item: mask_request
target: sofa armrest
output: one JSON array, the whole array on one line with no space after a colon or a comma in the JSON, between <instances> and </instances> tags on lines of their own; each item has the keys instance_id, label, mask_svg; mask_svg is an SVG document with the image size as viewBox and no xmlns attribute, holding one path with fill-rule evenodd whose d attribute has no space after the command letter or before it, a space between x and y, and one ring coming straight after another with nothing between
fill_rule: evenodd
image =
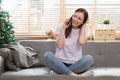
<instances>
[{"instance_id":1,"label":"sofa armrest","mask_svg":"<svg viewBox=\"0 0 120 80\"><path fill-rule=\"evenodd\" d=\"M10 50L7 48L0 48L0 75L4 72L6 71L5 66L5 59L7 58L7 54L9 54Z\"/></svg>"},{"instance_id":2,"label":"sofa armrest","mask_svg":"<svg viewBox=\"0 0 120 80\"><path fill-rule=\"evenodd\" d=\"M1 55L0 58L0 76L4 71L5 73L5 69L4 62L5 61L3 57Z\"/></svg>"}]
</instances>

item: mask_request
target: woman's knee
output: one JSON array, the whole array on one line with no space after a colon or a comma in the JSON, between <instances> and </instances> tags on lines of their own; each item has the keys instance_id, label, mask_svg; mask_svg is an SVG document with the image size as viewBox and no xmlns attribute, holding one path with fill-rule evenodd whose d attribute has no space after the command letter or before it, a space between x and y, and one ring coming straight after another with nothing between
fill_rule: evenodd
<instances>
[{"instance_id":1,"label":"woman's knee","mask_svg":"<svg viewBox=\"0 0 120 80\"><path fill-rule=\"evenodd\" d=\"M93 56L89 55L85 55L87 56L84 56L86 60L90 62L91 63L95 62L94 61L94 60Z\"/></svg>"},{"instance_id":2,"label":"woman's knee","mask_svg":"<svg viewBox=\"0 0 120 80\"><path fill-rule=\"evenodd\" d=\"M53 53L49 51L48 51L46 52L45 53L43 57L45 58L43 59L47 59L51 57L52 55L53 57Z\"/></svg>"}]
</instances>

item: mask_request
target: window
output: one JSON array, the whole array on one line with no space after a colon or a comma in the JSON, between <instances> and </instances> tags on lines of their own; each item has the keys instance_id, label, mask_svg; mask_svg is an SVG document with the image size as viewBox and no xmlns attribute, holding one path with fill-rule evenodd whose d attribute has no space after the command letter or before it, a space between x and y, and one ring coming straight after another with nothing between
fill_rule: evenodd
<instances>
[{"instance_id":1,"label":"window","mask_svg":"<svg viewBox=\"0 0 120 80\"><path fill-rule=\"evenodd\" d=\"M13 23L15 29L16 35L45 35L45 32L51 29L55 30L58 25L60 20L58 19L61 19L61 14L63 14L62 16L66 16L64 17L67 18L71 16L76 9L81 7L85 8L88 12L89 14L89 18L94 27L98 26L97 25L97 24L101 24L103 19L107 16L109 18L112 25L112 26L117 28L116 31L117 34L120 33L120 24L119 26L120 20L120 0L8 0L3 0L3 7L4 9L9 11L11 16L10 18ZM64 8L65 12L63 13L59 12L61 11L61 7ZM64 7L62 6L61 5L61 1L65 4Z\"/></svg>"},{"instance_id":2,"label":"window","mask_svg":"<svg viewBox=\"0 0 120 80\"><path fill-rule=\"evenodd\" d=\"M116 34L119 34L120 32L120 24L119 26L120 20L120 0L97 0L96 5L96 11L97 15L96 13L97 17L97 21L98 23L102 23L103 19L107 17L110 19L110 27L112 27L116 28Z\"/></svg>"},{"instance_id":3,"label":"window","mask_svg":"<svg viewBox=\"0 0 120 80\"><path fill-rule=\"evenodd\" d=\"M17 35L21 34L26 35L45 35L45 32L50 29L55 29L58 24L59 18L59 8L58 3L59 5L59 0L4 0L3 3L4 10L8 10L11 16L10 18L13 23L15 31Z\"/></svg>"}]
</instances>

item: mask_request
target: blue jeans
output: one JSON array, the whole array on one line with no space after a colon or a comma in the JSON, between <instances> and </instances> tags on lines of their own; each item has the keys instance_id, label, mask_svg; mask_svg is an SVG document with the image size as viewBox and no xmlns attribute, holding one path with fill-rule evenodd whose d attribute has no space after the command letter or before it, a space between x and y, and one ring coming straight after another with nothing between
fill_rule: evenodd
<instances>
[{"instance_id":1,"label":"blue jeans","mask_svg":"<svg viewBox=\"0 0 120 80\"><path fill-rule=\"evenodd\" d=\"M50 68L54 71L59 74L67 74L68 75L73 72L76 73L81 73L87 70L88 70L88 69L93 63L93 57L89 55L86 55L81 58L81 59L74 63L69 66L67 66L60 60L56 57L55 56L52 52L49 51L45 53L44 56L45 61L47 62Z\"/></svg>"}]
</instances>

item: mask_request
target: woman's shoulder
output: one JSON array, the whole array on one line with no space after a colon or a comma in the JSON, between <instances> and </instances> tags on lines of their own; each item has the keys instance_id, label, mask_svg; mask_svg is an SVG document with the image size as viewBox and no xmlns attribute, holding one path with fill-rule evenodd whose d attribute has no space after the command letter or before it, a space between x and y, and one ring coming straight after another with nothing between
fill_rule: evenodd
<instances>
[{"instance_id":1,"label":"woman's shoulder","mask_svg":"<svg viewBox=\"0 0 120 80\"><path fill-rule=\"evenodd\" d=\"M60 32L63 26L63 23L59 23L61 24L58 24L58 26L55 31L55 36L57 33L57 36Z\"/></svg>"},{"instance_id":2,"label":"woman's shoulder","mask_svg":"<svg viewBox=\"0 0 120 80\"><path fill-rule=\"evenodd\" d=\"M55 29L57 30L61 30L63 26L63 23L58 24L58 27Z\"/></svg>"},{"instance_id":3,"label":"woman's shoulder","mask_svg":"<svg viewBox=\"0 0 120 80\"><path fill-rule=\"evenodd\" d=\"M58 28L62 28L63 27L63 23L59 23L58 26Z\"/></svg>"}]
</instances>

